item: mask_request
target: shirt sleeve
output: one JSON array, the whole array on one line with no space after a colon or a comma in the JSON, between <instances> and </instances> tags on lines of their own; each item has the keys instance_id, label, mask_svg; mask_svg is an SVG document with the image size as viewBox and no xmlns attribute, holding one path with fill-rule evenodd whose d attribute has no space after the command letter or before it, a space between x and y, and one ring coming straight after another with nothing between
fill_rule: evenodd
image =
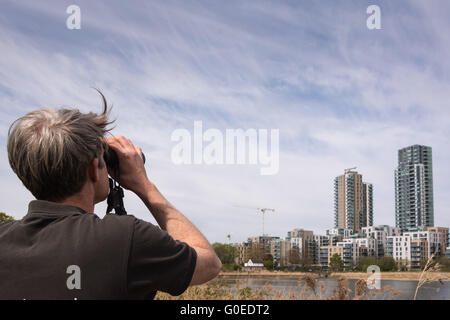
<instances>
[{"instance_id":1,"label":"shirt sleeve","mask_svg":"<svg viewBox=\"0 0 450 320\"><path fill-rule=\"evenodd\" d=\"M173 239L167 232L152 224L139 219L135 219L134 230L128 264L127 281L128 294L133 297L146 297L153 296L156 291L163 291L173 295L179 295L185 291L189 285L193 275L196 263L197 255L196 251L186 243Z\"/></svg>"}]
</instances>

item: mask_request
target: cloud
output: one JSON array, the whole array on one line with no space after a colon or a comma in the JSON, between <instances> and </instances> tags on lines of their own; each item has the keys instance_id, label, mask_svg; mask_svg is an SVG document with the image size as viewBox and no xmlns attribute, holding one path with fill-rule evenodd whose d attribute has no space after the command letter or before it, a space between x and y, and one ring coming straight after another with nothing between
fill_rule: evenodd
<instances>
[{"instance_id":1,"label":"cloud","mask_svg":"<svg viewBox=\"0 0 450 320\"><path fill-rule=\"evenodd\" d=\"M107 3L80 1L83 29L70 31L65 28L67 2L10 2L3 3L0 23L0 146L5 151L7 128L14 119L38 107L76 106L85 111L100 111L100 100L91 86L101 88L113 106L113 116L117 118L115 134L126 135L143 148L147 156L149 174L164 194L202 230L211 241L226 241L226 234L234 231L233 240L242 240L261 231L261 217L251 210L235 208L232 204L275 207L276 213L266 215L266 232L281 236L293 228L302 227L322 233L333 225L333 179L347 167L358 166L365 180L374 184L375 224L394 224L394 196L393 175L398 148L417 143L433 146L436 225L449 226L447 211L450 203L446 196L450 192L449 110L449 45L444 36L450 30L450 25L439 6L449 6L444 2L423 5L421 1L381 1L382 30L368 31L365 25L367 1L293 2L289 1L225 2L138 2L134 7L115 1ZM175 166L170 160L172 130L179 128L192 129L194 120L202 120L205 128L249 128L280 129L280 172L275 176L260 176L257 166ZM8 190L1 195L2 210L20 218L25 212L29 194L10 170L4 151L0 156L0 175ZM128 192L125 199L128 211L141 218L153 221L143 204ZM101 216L105 208L102 204L97 210Z\"/></svg>"}]
</instances>

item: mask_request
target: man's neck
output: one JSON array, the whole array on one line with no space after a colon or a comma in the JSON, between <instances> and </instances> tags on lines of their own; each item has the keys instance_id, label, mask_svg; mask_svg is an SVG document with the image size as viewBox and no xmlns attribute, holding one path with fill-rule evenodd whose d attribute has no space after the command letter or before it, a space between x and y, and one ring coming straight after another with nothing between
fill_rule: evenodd
<instances>
[{"instance_id":1,"label":"man's neck","mask_svg":"<svg viewBox=\"0 0 450 320\"><path fill-rule=\"evenodd\" d=\"M85 188L83 188L82 191L75 195L71 196L67 198L62 201L56 202L58 203L78 207L82 209L88 213L93 213L94 211L94 206L95 208L93 196L86 192Z\"/></svg>"}]
</instances>

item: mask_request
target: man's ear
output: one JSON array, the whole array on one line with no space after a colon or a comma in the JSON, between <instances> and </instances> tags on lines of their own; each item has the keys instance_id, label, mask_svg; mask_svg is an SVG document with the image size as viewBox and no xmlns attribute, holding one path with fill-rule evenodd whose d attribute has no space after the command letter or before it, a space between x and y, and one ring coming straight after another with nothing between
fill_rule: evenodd
<instances>
[{"instance_id":1,"label":"man's ear","mask_svg":"<svg viewBox=\"0 0 450 320\"><path fill-rule=\"evenodd\" d=\"M91 162L88 167L87 173L88 175L88 179L93 182L95 183L95 182L99 181L99 169L98 164L99 166L99 161L97 157L95 157Z\"/></svg>"}]
</instances>

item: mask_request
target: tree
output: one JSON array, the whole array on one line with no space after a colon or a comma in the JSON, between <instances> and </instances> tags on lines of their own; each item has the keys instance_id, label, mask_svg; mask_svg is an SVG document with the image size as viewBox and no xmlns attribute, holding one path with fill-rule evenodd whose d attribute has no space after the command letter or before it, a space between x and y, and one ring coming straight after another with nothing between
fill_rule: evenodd
<instances>
[{"instance_id":1,"label":"tree","mask_svg":"<svg viewBox=\"0 0 450 320\"><path fill-rule=\"evenodd\" d=\"M440 257L436 259L436 263L439 264L440 268L438 269L442 272L450 272L450 258L446 257Z\"/></svg>"},{"instance_id":2,"label":"tree","mask_svg":"<svg viewBox=\"0 0 450 320\"><path fill-rule=\"evenodd\" d=\"M273 264L273 260L265 260L263 263L265 268L268 270L273 270L274 265Z\"/></svg>"},{"instance_id":3,"label":"tree","mask_svg":"<svg viewBox=\"0 0 450 320\"><path fill-rule=\"evenodd\" d=\"M371 265L377 265L377 262L375 257L370 257L362 256L364 257L360 257L358 262L357 264L357 268L359 271L366 272L367 268Z\"/></svg>"},{"instance_id":4,"label":"tree","mask_svg":"<svg viewBox=\"0 0 450 320\"><path fill-rule=\"evenodd\" d=\"M428 260L426 259L422 259L420 262L420 270L424 270L424 269L426 266L428 262Z\"/></svg>"},{"instance_id":5,"label":"tree","mask_svg":"<svg viewBox=\"0 0 450 320\"><path fill-rule=\"evenodd\" d=\"M311 268L313 264L313 259L311 257L307 256L302 256L299 262L301 269L306 271L310 269L312 269Z\"/></svg>"},{"instance_id":6,"label":"tree","mask_svg":"<svg viewBox=\"0 0 450 320\"><path fill-rule=\"evenodd\" d=\"M14 221L14 218L2 212L0 212L0 223L11 221Z\"/></svg>"},{"instance_id":7,"label":"tree","mask_svg":"<svg viewBox=\"0 0 450 320\"><path fill-rule=\"evenodd\" d=\"M394 258L390 256L383 256L385 257L381 257L378 261L378 266L379 266L381 271L397 271L397 264Z\"/></svg>"},{"instance_id":8,"label":"tree","mask_svg":"<svg viewBox=\"0 0 450 320\"><path fill-rule=\"evenodd\" d=\"M407 271L408 269L408 261L403 259L401 259L397 261L397 267L398 271Z\"/></svg>"},{"instance_id":9,"label":"tree","mask_svg":"<svg viewBox=\"0 0 450 320\"><path fill-rule=\"evenodd\" d=\"M235 263L235 258L237 254L237 248L232 246L228 244L223 244L215 242L212 246L216 254L224 265L227 264L231 264Z\"/></svg>"},{"instance_id":10,"label":"tree","mask_svg":"<svg viewBox=\"0 0 450 320\"><path fill-rule=\"evenodd\" d=\"M247 258L250 259L255 262L255 261L259 261L260 262L269 259L265 259L265 257L266 255L263 247L256 243L252 243L249 249L248 248Z\"/></svg>"},{"instance_id":11,"label":"tree","mask_svg":"<svg viewBox=\"0 0 450 320\"><path fill-rule=\"evenodd\" d=\"M342 271L343 269L343 262L339 254L335 254L331 257L330 262L330 269L333 271Z\"/></svg>"},{"instance_id":12,"label":"tree","mask_svg":"<svg viewBox=\"0 0 450 320\"><path fill-rule=\"evenodd\" d=\"M301 261L301 256L298 249L298 248L293 247L295 248L290 249L289 254L289 262L294 265L299 265Z\"/></svg>"}]
</instances>

